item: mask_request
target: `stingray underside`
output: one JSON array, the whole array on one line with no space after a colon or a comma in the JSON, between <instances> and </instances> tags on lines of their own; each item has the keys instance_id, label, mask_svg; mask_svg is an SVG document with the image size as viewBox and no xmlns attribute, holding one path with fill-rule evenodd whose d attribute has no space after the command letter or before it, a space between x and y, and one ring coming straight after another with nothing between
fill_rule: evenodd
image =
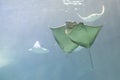
<instances>
[{"instance_id":1,"label":"stingray underside","mask_svg":"<svg viewBox=\"0 0 120 80\"><path fill-rule=\"evenodd\" d=\"M66 53L71 53L74 49L78 47L79 45L70 40L70 39L66 33L65 32L65 26L61 26L63 27L53 28L51 28L52 31L55 38L55 39L59 45L62 50Z\"/></svg>"},{"instance_id":2,"label":"stingray underside","mask_svg":"<svg viewBox=\"0 0 120 80\"><path fill-rule=\"evenodd\" d=\"M84 23L80 23L73 28L73 29L68 35L70 39L70 40L79 45L84 47L89 48L94 42L98 34L101 29L102 26L89 26L82 24Z\"/></svg>"}]
</instances>

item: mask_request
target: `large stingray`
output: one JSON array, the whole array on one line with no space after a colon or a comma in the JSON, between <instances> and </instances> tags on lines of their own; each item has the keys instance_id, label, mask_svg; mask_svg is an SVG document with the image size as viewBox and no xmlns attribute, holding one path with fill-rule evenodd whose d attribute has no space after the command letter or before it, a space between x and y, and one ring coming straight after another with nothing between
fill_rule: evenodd
<instances>
[{"instance_id":1,"label":"large stingray","mask_svg":"<svg viewBox=\"0 0 120 80\"><path fill-rule=\"evenodd\" d=\"M77 14L83 21L87 22L91 22L95 21L101 17L104 13L105 9L104 4L102 7L102 12L100 13L94 13L86 17L81 16L78 12Z\"/></svg>"},{"instance_id":2,"label":"large stingray","mask_svg":"<svg viewBox=\"0 0 120 80\"><path fill-rule=\"evenodd\" d=\"M81 47L89 48L94 42L98 34L101 29L102 26L92 26L84 25L84 23L68 22L65 23L67 24L60 27L55 28L51 28L52 31L55 39L59 45L62 50L66 53L70 53L74 51L78 46L83 46Z\"/></svg>"},{"instance_id":3,"label":"large stingray","mask_svg":"<svg viewBox=\"0 0 120 80\"><path fill-rule=\"evenodd\" d=\"M79 51L83 48L89 48L89 52L92 68L93 70L94 66L90 50L90 48L94 42L98 34L102 27L103 26L92 26L84 25L86 24L79 22L81 23L73 22L66 22L66 25L60 26L62 27L51 28L53 34L56 41L60 47L63 51L63 52L68 53L72 53L74 51L78 52Z\"/></svg>"},{"instance_id":4,"label":"large stingray","mask_svg":"<svg viewBox=\"0 0 120 80\"><path fill-rule=\"evenodd\" d=\"M50 51L48 49L41 47L39 41L36 41L32 48L31 48L27 50L35 53L48 53Z\"/></svg>"}]
</instances>

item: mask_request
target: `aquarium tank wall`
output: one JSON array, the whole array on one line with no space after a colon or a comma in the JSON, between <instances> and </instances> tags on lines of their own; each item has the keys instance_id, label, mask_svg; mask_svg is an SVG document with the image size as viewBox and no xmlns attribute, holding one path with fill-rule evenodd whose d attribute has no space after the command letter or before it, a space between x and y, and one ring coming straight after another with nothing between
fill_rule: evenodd
<instances>
[{"instance_id":1,"label":"aquarium tank wall","mask_svg":"<svg viewBox=\"0 0 120 80\"><path fill-rule=\"evenodd\" d=\"M120 80L120 62L119 64L120 56L120 5L119 7L120 0L0 0L0 80Z\"/></svg>"}]
</instances>

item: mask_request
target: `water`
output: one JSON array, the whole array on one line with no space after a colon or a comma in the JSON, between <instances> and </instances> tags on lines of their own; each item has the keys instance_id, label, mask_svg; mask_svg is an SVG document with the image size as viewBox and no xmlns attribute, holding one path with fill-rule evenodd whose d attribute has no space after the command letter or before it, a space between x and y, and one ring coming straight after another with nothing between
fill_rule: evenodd
<instances>
[{"instance_id":1,"label":"water","mask_svg":"<svg viewBox=\"0 0 120 80\"><path fill-rule=\"evenodd\" d=\"M120 29L119 24L120 18L120 10L119 5L120 1L118 0L108 0L104 1L98 0L84 0L81 5L65 5L62 0L43 0L45 1L37 0L0 0L0 80L119 80L120 78L119 73L120 75L120 66L119 62L120 56L120 42L119 44L120 38L120 33L119 35ZM79 22L83 21L78 17L77 12L83 16L87 16L95 12L101 12L101 8L104 3L105 8L105 12L103 16L101 18L94 22L84 22L85 24L90 25L103 25L103 27L96 39L94 43L90 49L93 62L94 66L93 70L92 67L89 54L89 49L82 49L69 55L68 56L64 54L57 44L49 27L55 27L63 25L67 20ZM49 53L45 54L38 54L29 52L28 49L33 46L33 44L38 40L42 46L48 49L49 49Z\"/></svg>"}]
</instances>

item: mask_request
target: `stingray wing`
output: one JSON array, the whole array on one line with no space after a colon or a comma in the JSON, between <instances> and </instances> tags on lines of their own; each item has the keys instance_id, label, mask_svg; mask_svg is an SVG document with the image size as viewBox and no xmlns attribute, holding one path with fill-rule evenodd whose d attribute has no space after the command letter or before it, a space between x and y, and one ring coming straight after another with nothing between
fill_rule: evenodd
<instances>
[{"instance_id":1,"label":"stingray wing","mask_svg":"<svg viewBox=\"0 0 120 80\"><path fill-rule=\"evenodd\" d=\"M44 53L48 53L50 51L44 48L34 48L33 47L32 52L37 53L42 53L40 54Z\"/></svg>"},{"instance_id":2,"label":"stingray wing","mask_svg":"<svg viewBox=\"0 0 120 80\"><path fill-rule=\"evenodd\" d=\"M62 50L66 53L71 53L74 49L78 47L78 44L75 43L71 41L67 34L65 32L65 26L61 26L63 27L53 28L51 28L52 31L55 38L55 39L59 45Z\"/></svg>"},{"instance_id":3,"label":"stingray wing","mask_svg":"<svg viewBox=\"0 0 120 80\"><path fill-rule=\"evenodd\" d=\"M74 27L72 31L68 34L70 39L71 40L75 43L79 45L87 48L91 46L92 45L96 38L96 37L101 29L102 26L89 26L82 24L84 23L80 23Z\"/></svg>"}]
</instances>

